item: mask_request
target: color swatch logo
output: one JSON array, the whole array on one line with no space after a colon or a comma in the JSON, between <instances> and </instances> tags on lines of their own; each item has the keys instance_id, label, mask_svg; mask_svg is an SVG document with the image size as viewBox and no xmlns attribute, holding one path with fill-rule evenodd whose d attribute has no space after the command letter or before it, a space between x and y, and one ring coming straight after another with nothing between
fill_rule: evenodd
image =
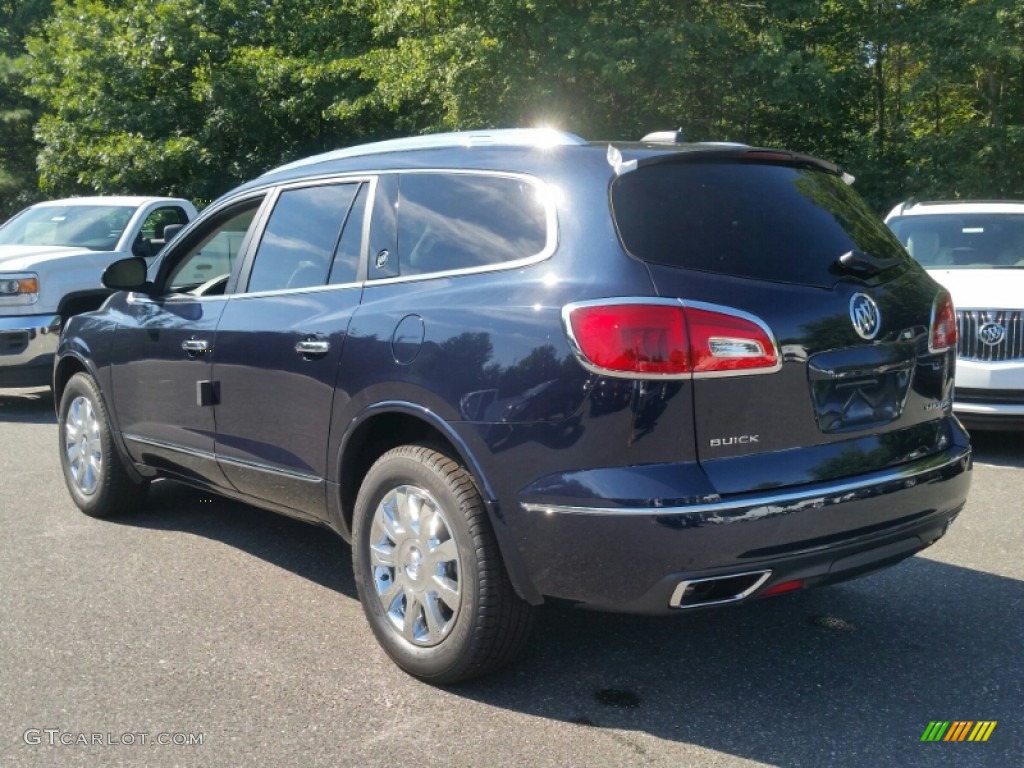
<instances>
[{"instance_id":1,"label":"color swatch logo","mask_svg":"<svg viewBox=\"0 0 1024 768\"><path fill-rule=\"evenodd\" d=\"M952 741L958 742L967 741L977 742L988 741L998 721L931 721L919 740L923 742Z\"/></svg>"}]
</instances>

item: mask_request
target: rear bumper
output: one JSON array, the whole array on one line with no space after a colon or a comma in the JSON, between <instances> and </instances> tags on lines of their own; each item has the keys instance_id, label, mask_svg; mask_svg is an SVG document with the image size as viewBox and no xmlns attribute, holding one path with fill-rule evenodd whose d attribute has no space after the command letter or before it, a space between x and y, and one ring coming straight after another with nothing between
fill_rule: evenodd
<instances>
[{"instance_id":1,"label":"rear bumper","mask_svg":"<svg viewBox=\"0 0 1024 768\"><path fill-rule=\"evenodd\" d=\"M542 594L609 610L660 614L680 610L670 606L681 582L732 575L769 572L744 599L750 599L782 582L803 578L806 587L846 579L892 564L919 551L941 537L965 503L970 481L971 455L966 440L938 454L850 480L683 506L631 508L574 507L530 502L522 505L523 555L531 579Z\"/></svg>"},{"instance_id":2,"label":"rear bumper","mask_svg":"<svg viewBox=\"0 0 1024 768\"><path fill-rule=\"evenodd\" d=\"M35 315L0 317L0 387L35 386L51 383L54 357L59 339L60 325L60 315Z\"/></svg>"}]
</instances>

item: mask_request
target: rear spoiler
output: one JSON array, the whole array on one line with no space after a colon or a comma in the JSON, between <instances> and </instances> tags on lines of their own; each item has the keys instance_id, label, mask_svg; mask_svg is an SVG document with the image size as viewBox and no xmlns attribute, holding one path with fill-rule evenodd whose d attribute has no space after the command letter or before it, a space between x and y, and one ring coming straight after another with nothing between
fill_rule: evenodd
<instances>
[{"instance_id":1,"label":"rear spoiler","mask_svg":"<svg viewBox=\"0 0 1024 768\"><path fill-rule=\"evenodd\" d=\"M648 146L626 145L619 147L609 143L607 160L618 176L641 167L673 163L718 162L724 161L775 164L797 167L815 168L838 176L848 185L852 185L855 178L841 169L838 165L812 156L784 150L751 147L747 145L727 143L698 143L680 146L678 151L666 152L644 155L626 160L621 150L640 149L652 149Z\"/></svg>"}]
</instances>

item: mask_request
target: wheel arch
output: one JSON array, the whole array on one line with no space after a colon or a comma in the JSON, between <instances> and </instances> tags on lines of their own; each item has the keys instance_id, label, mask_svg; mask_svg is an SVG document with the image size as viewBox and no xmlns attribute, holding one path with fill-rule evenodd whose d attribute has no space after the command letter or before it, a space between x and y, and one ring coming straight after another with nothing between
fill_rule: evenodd
<instances>
[{"instance_id":1,"label":"wheel arch","mask_svg":"<svg viewBox=\"0 0 1024 768\"><path fill-rule=\"evenodd\" d=\"M508 539L508 533L498 514L499 500L485 472L461 437L434 411L412 403L392 401L376 403L351 421L341 441L337 465L338 483L333 499L329 499L328 507L335 526L346 541L351 541L355 500L364 477L374 462L387 451L400 445L415 443L429 444L450 455L464 466L472 477L483 500L509 577L516 592L530 604L539 604L544 600L526 575L515 547Z\"/></svg>"},{"instance_id":2,"label":"wheel arch","mask_svg":"<svg viewBox=\"0 0 1024 768\"><path fill-rule=\"evenodd\" d=\"M72 377L78 373L85 373L93 379L110 423L113 444L130 476L137 481L144 480L144 476L131 460L123 441L116 414L104 385L104 381L90 359L83 356L73 349L69 349L59 356L55 365L52 386L55 413L59 422L61 416L60 411L61 403L66 386Z\"/></svg>"},{"instance_id":3,"label":"wheel arch","mask_svg":"<svg viewBox=\"0 0 1024 768\"><path fill-rule=\"evenodd\" d=\"M59 417L59 409L64 390L69 380L77 373L86 373L98 381L96 373L84 359L73 353L68 353L58 359L54 369L53 382L53 388L54 405ZM105 402L104 404L109 414L109 404Z\"/></svg>"},{"instance_id":4,"label":"wheel arch","mask_svg":"<svg viewBox=\"0 0 1024 768\"><path fill-rule=\"evenodd\" d=\"M57 314L61 317L62 322L66 322L72 316L99 309L113 292L107 289L100 290L88 290L69 292L60 301Z\"/></svg>"},{"instance_id":5,"label":"wheel arch","mask_svg":"<svg viewBox=\"0 0 1024 768\"><path fill-rule=\"evenodd\" d=\"M385 452L400 445L415 443L431 444L447 452L462 463L471 474L485 503L490 506L498 500L483 471L462 439L433 411L415 404L395 401L378 403L365 410L351 422L342 438L337 469L339 508L346 537L350 536L354 503L362 480L373 463Z\"/></svg>"}]
</instances>

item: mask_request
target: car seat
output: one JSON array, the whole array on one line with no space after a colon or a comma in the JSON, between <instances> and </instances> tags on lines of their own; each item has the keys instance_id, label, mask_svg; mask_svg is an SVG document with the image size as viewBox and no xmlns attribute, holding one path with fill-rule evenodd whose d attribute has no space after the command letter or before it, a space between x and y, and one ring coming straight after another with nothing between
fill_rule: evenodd
<instances>
[{"instance_id":1,"label":"car seat","mask_svg":"<svg viewBox=\"0 0 1024 768\"><path fill-rule=\"evenodd\" d=\"M941 266L953 264L952 254L949 249L942 248L939 233L932 230L917 230L908 237L907 246L908 251L914 259L924 266Z\"/></svg>"}]
</instances>

